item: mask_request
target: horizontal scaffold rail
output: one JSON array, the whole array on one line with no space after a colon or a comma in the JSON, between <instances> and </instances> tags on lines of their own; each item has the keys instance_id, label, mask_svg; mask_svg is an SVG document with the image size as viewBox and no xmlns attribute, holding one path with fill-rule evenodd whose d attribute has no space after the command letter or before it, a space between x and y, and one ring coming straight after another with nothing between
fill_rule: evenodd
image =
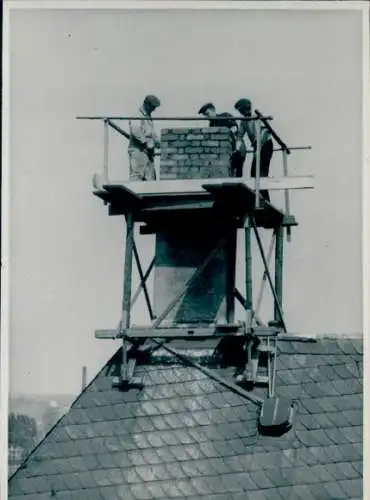
<instances>
[{"instance_id":1,"label":"horizontal scaffold rail","mask_svg":"<svg viewBox=\"0 0 370 500\"><path fill-rule=\"evenodd\" d=\"M109 121L112 120L135 121L139 121L143 119L143 117L133 116L77 116L76 119L87 120L105 120ZM199 116L191 117L180 116L170 117L163 117L151 116L151 120L156 121L208 121L211 119L208 117ZM239 116L233 118L239 121L253 121L263 119L267 121L273 120L273 116L255 116L249 117ZM230 121L231 117L223 117L221 116L216 118L219 121Z\"/></svg>"},{"instance_id":2,"label":"horizontal scaffold rail","mask_svg":"<svg viewBox=\"0 0 370 500\"><path fill-rule=\"evenodd\" d=\"M245 324L241 323L229 324L199 327L179 326L155 328L151 326L134 326L128 329L121 331L111 329L95 330L95 338L100 339L118 339L124 336L128 339L149 338L180 339L221 338L235 335L239 336L248 336L252 333L258 336L274 336L279 333L279 329L270 327L254 327L248 330Z\"/></svg>"}]
</instances>

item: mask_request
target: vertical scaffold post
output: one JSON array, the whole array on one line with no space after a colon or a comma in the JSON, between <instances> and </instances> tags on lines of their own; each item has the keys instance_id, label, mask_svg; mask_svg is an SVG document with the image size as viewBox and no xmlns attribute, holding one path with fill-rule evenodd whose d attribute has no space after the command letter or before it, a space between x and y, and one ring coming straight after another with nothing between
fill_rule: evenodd
<instances>
[{"instance_id":1,"label":"vertical scaffold post","mask_svg":"<svg viewBox=\"0 0 370 500\"><path fill-rule=\"evenodd\" d=\"M261 151L261 123L258 117L255 121L256 144L255 159L256 157L255 167L256 171L255 172L255 193L256 199L255 208L258 209L260 208L260 173Z\"/></svg>"},{"instance_id":2,"label":"vertical scaffold post","mask_svg":"<svg viewBox=\"0 0 370 500\"><path fill-rule=\"evenodd\" d=\"M125 254L124 268L123 287L122 314L121 324L122 336L122 361L121 380L126 382L128 377L127 370L127 342L125 332L130 326L131 300L132 278L134 235L134 220L132 212L126 215L126 231Z\"/></svg>"},{"instance_id":3,"label":"vertical scaffold post","mask_svg":"<svg viewBox=\"0 0 370 500\"><path fill-rule=\"evenodd\" d=\"M245 276L246 298L245 302L246 316L246 325L247 329L250 329L252 325L253 294L252 279L252 263L251 240L251 228L250 219L248 218L244 229L245 233Z\"/></svg>"},{"instance_id":4,"label":"vertical scaffold post","mask_svg":"<svg viewBox=\"0 0 370 500\"><path fill-rule=\"evenodd\" d=\"M235 296L234 292L235 288L235 278L236 256L237 234L236 228L232 233L227 240L226 247L227 270L226 287L226 322L229 324L235 322Z\"/></svg>"},{"instance_id":5,"label":"vertical scaffold post","mask_svg":"<svg viewBox=\"0 0 370 500\"><path fill-rule=\"evenodd\" d=\"M103 163L103 173L104 181L108 183L109 177L108 169L109 155L109 120L105 119L104 120L104 142Z\"/></svg>"},{"instance_id":6,"label":"vertical scaffold post","mask_svg":"<svg viewBox=\"0 0 370 500\"><path fill-rule=\"evenodd\" d=\"M288 154L286 148L282 148L283 162L283 173L285 177L288 176L288 160L287 156ZM289 192L288 190L284 190L285 202L285 211L288 216L290 213L290 205ZM291 227L287 225L287 241L291 243Z\"/></svg>"},{"instance_id":7,"label":"vertical scaffold post","mask_svg":"<svg viewBox=\"0 0 370 500\"><path fill-rule=\"evenodd\" d=\"M280 227L275 228L276 241L275 246L275 289L277 298L280 305L282 311L283 291L283 256L284 234L284 230L283 226L278 226ZM281 323L281 319L278 306L275 301L274 308L274 321Z\"/></svg>"}]
</instances>

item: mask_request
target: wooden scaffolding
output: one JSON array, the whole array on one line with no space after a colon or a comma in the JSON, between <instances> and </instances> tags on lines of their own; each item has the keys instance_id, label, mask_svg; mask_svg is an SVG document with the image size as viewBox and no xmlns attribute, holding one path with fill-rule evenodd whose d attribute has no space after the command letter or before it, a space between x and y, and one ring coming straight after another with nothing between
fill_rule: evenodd
<instances>
[{"instance_id":1,"label":"wooden scaffolding","mask_svg":"<svg viewBox=\"0 0 370 500\"><path fill-rule=\"evenodd\" d=\"M110 127L126 137L127 133L111 121L113 117L87 117L103 120L105 133L104 164L103 176L94 178L95 189L94 194L108 205L108 213L112 216L124 216L126 233L121 317L117 329L96 330L95 335L98 339L122 339L122 368L119 382L120 386L128 386L132 380L135 359L128 357L128 346L141 346L149 339L161 345L175 339L187 339L222 338L236 335L249 340L258 337L259 355L263 352L268 352L268 376L260 376L260 381L268 386L270 395L274 391L274 363L276 359L276 339L279 334L287 332L283 303L284 232L290 242L292 227L297 225L297 221L290 211L288 190L313 188L313 176L288 176L287 158L291 149L309 149L309 147L289 148L277 135L263 115L257 111L253 119L260 120L268 127L282 154L284 176L261 178L259 172L259 144L257 144L257 168L256 178L191 179L187 180L132 182L109 180L107 164L108 131ZM139 224L141 234L168 235L184 233L196 244L196 233L209 235L214 244L203 257L191 274L160 312L155 310L147 285L148 278L156 266L159 256L157 251L146 272L142 266L135 237L135 228ZM222 320L193 322L173 319L168 323L164 322L220 251L224 252L225 262L225 313ZM236 288L235 274L236 270L237 230L244 230L245 252L245 294ZM264 272L256 305L253 304L252 241L254 236L264 267ZM142 291L144 295L151 322L150 326L131 326L131 308ZM273 319L264 322L258 315L265 281L269 284L273 299ZM281 210L269 202L262 200L260 190L285 190L285 209ZM140 277L140 284L136 293L132 294L132 276L134 260ZM245 321L235 322L235 301L239 301L245 311ZM271 244L267 253L262 245L261 230L271 231ZM253 342L248 343L248 361L253 358ZM274 254L273 273L270 267L270 261ZM169 117L161 119L178 120L189 119ZM259 381L254 372L253 382ZM114 117L124 119L136 119L131 117Z\"/></svg>"}]
</instances>

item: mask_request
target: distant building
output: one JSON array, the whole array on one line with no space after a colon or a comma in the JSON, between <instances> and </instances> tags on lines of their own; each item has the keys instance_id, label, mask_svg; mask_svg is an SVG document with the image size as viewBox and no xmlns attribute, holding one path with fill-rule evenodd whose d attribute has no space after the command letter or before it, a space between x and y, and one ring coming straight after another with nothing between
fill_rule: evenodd
<instances>
[{"instance_id":1,"label":"distant building","mask_svg":"<svg viewBox=\"0 0 370 500\"><path fill-rule=\"evenodd\" d=\"M10 445L8 449L8 474L10 475L14 473L18 468L21 464L25 456L25 454L26 450L23 448L18 446Z\"/></svg>"}]
</instances>

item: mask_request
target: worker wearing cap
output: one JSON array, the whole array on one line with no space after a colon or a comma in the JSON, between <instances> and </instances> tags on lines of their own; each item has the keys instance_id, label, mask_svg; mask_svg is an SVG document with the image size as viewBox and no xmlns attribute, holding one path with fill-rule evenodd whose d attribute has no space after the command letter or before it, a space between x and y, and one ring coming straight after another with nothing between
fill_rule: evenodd
<instances>
[{"instance_id":1,"label":"worker wearing cap","mask_svg":"<svg viewBox=\"0 0 370 500\"><path fill-rule=\"evenodd\" d=\"M154 129L154 125L151 116L152 112L161 105L159 98L153 95L147 95L144 100L142 105L139 110L139 116L142 120L134 121L129 123L130 129L130 136L128 148L130 167L130 181L140 180L144 181L156 179L156 175L154 162L155 148L159 148L160 144Z\"/></svg>"},{"instance_id":2,"label":"worker wearing cap","mask_svg":"<svg viewBox=\"0 0 370 500\"><path fill-rule=\"evenodd\" d=\"M261 125L260 142L260 177L268 177L271 159L273 154L273 143L271 135L267 128ZM254 151L254 155L251 167L251 177L256 177L256 158L257 136L256 121L254 120L249 121L245 120L241 120L240 127L239 125L236 146L237 150L241 142L244 138L247 135ZM237 101L234 106L237 111L244 117L252 117L252 104L250 100L242 98ZM267 201L271 201L267 190L261 190L261 194Z\"/></svg>"},{"instance_id":3,"label":"worker wearing cap","mask_svg":"<svg viewBox=\"0 0 370 500\"><path fill-rule=\"evenodd\" d=\"M238 134L238 128L236 120L231 114L226 112L217 114L216 109L213 103L209 102L201 107L198 113L203 115L209 118L209 127L226 127L230 129L232 141L232 152L230 160L231 165L232 175L236 177L242 177L243 167L246 155L246 148L241 146L238 151L236 148L236 138Z\"/></svg>"}]
</instances>

